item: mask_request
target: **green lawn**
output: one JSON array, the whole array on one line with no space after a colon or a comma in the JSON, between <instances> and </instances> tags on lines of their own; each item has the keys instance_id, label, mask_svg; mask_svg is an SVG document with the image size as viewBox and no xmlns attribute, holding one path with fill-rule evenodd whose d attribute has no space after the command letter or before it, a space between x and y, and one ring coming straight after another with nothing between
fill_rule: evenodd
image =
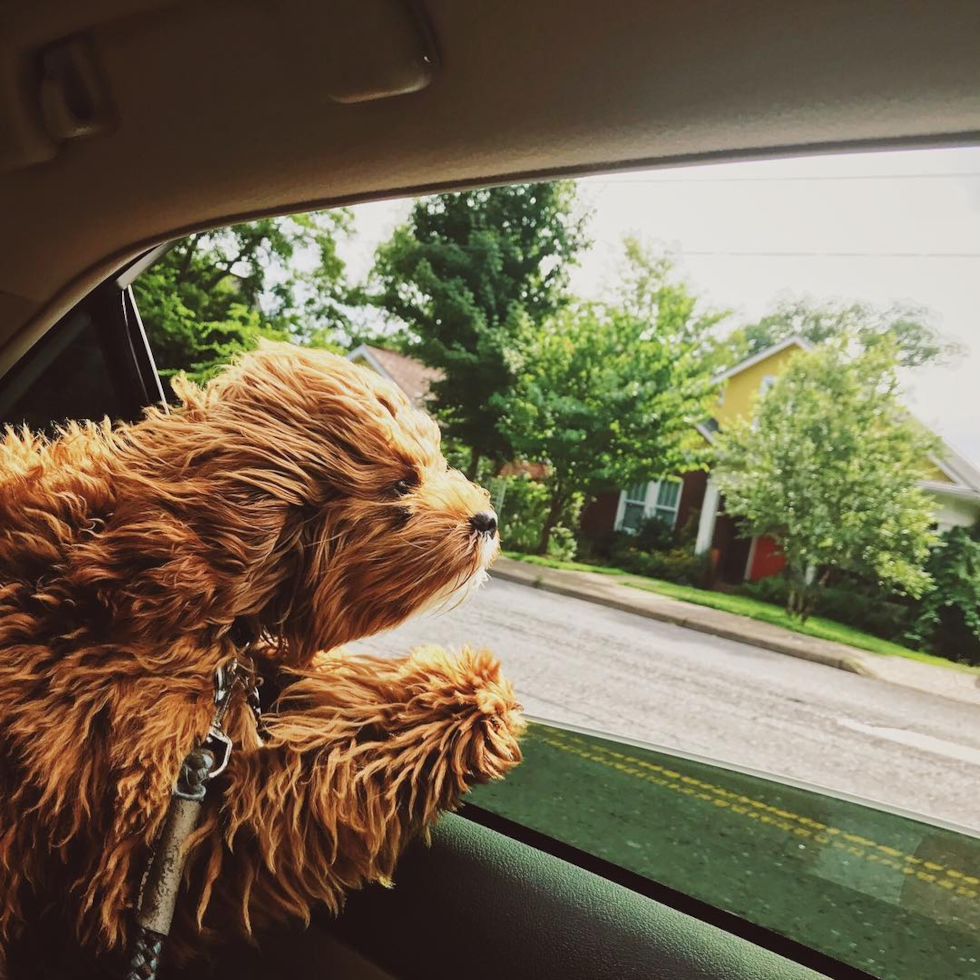
<instances>
[{"instance_id":1,"label":"green lawn","mask_svg":"<svg viewBox=\"0 0 980 980\"><path fill-rule=\"evenodd\" d=\"M776 625L798 633L845 644L876 654L897 656L972 673L980 673L980 668L958 663L888 641L835 621L813 616L804 623L789 616L783 608L749 597L712 591L634 575L615 568L505 551L507 557L559 570L594 572L623 577L623 585L657 593L676 599L702 605Z\"/></svg>"},{"instance_id":2,"label":"green lawn","mask_svg":"<svg viewBox=\"0 0 980 980\"><path fill-rule=\"evenodd\" d=\"M544 556L529 555L514 551L503 550L502 554L509 558L560 570L575 571L582 571L619 576L625 576L629 574L618 568L572 561L566 561Z\"/></svg>"}]
</instances>

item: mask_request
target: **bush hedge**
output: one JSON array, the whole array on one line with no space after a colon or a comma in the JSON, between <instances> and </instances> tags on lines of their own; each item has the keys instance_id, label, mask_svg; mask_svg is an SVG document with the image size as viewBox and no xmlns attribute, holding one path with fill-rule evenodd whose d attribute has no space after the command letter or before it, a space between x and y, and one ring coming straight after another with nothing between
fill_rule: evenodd
<instances>
[{"instance_id":1,"label":"bush hedge","mask_svg":"<svg viewBox=\"0 0 980 980\"><path fill-rule=\"evenodd\" d=\"M980 665L980 530L980 526L971 529L953 528L943 533L932 551L926 567L933 581L933 588L919 600L893 595L868 582L852 577L843 577L819 593L814 613L890 641L964 663ZM785 605L789 585L782 576L774 576L738 587L741 594L779 605Z\"/></svg>"},{"instance_id":2,"label":"bush hedge","mask_svg":"<svg viewBox=\"0 0 980 980\"><path fill-rule=\"evenodd\" d=\"M826 587L818 594L813 614L834 620L887 640L908 645L904 637L914 621L914 609L909 601L889 595L863 583L848 581ZM738 593L785 608L788 593L788 582L781 576L771 576L754 583L746 583L738 588Z\"/></svg>"}]
</instances>

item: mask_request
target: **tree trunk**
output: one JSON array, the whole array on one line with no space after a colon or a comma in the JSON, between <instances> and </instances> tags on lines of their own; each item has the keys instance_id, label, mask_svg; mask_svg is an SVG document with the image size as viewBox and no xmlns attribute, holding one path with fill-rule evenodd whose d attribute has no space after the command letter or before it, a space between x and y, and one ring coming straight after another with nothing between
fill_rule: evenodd
<instances>
[{"instance_id":1,"label":"tree trunk","mask_svg":"<svg viewBox=\"0 0 980 980\"><path fill-rule=\"evenodd\" d=\"M819 591L826 585L830 575L830 568L825 568L818 577L808 569L804 569L802 573L790 572L790 587L787 599L786 610L791 617L798 617L803 624L812 615Z\"/></svg>"},{"instance_id":2,"label":"tree trunk","mask_svg":"<svg viewBox=\"0 0 980 980\"><path fill-rule=\"evenodd\" d=\"M543 526L541 536L536 554L542 555L546 555L550 541L551 533L560 516L564 506L565 501L561 492L556 490Z\"/></svg>"},{"instance_id":3,"label":"tree trunk","mask_svg":"<svg viewBox=\"0 0 980 980\"><path fill-rule=\"evenodd\" d=\"M802 625L805 624L812 612L816 597L811 590L802 599L798 613Z\"/></svg>"},{"instance_id":4,"label":"tree trunk","mask_svg":"<svg viewBox=\"0 0 980 980\"><path fill-rule=\"evenodd\" d=\"M812 614L815 606L817 597L819 590L826 586L828 580L830 575L830 569L828 566L814 582L808 585L806 595L805 603L801 609L800 614L801 622L805 623Z\"/></svg>"},{"instance_id":5,"label":"tree trunk","mask_svg":"<svg viewBox=\"0 0 980 980\"><path fill-rule=\"evenodd\" d=\"M802 612L806 599L808 589L805 569L801 574L791 566L788 570L789 588L786 605L786 611L790 617L802 617Z\"/></svg>"},{"instance_id":6,"label":"tree trunk","mask_svg":"<svg viewBox=\"0 0 980 980\"><path fill-rule=\"evenodd\" d=\"M481 453L476 447L472 447L470 459L465 476L471 481L475 481L481 459Z\"/></svg>"}]
</instances>

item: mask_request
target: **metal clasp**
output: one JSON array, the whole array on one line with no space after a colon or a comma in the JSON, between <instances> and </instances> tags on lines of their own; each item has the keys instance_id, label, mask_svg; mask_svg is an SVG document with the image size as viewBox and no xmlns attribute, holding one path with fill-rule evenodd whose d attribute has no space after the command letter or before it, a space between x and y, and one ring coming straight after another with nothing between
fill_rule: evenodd
<instances>
[{"instance_id":1,"label":"metal clasp","mask_svg":"<svg viewBox=\"0 0 980 980\"><path fill-rule=\"evenodd\" d=\"M207 777L209 781L224 771L228 764L232 749L232 741L223 729L223 722L235 687L241 685L247 689L252 686L243 667L235 656L216 668L214 683L214 699L215 711L209 731L203 745L213 751L215 762Z\"/></svg>"},{"instance_id":2,"label":"metal clasp","mask_svg":"<svg viewBox=\"0 0 980 980\"><path fill-rule=\"evenodd\" d=\"M204 739L184 760L173 791L175 796L183 799L199 801L203 800L207 784L227 768L233 748L232 740L224 731L223 724L234 689L240 685L245 689L248 704L258 720L258 697L255 685L248 673L235 656L216 668L214 679L214 712L208 732Z\"/></svg>"},{"instance_id":3,"label":"metal clasp","mask_svg":"<svg viewBox=\"0 0 980 980\"><path fill-rule=\"evenodd\" d=\"M213 752L215 761L207 776L207 781L212 780L226 769L230 759L233 744L231 738L220 729L212 726L202 746Z\"/></svg>"}]
</instances>

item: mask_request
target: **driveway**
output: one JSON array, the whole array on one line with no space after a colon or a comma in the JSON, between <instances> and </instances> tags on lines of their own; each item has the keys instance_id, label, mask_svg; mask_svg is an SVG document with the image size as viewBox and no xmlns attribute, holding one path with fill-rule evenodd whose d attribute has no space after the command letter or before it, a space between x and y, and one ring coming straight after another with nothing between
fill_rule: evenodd
<instances>
[{"instance_id":1,"label":"driveway","mask_svg":"<svg viewBox=\"0 0 980 980\"><path fill-rule=\"evenodd\" d=\"M420 642L490 647L501 659L530 715L619 735L782 776L980 829L976 790L980 759L980 708L575 599L497 579L452 612L412 621L389 633L356 643L350 649L384 655L401 654Z\"/></svg>"}]
</instances>

